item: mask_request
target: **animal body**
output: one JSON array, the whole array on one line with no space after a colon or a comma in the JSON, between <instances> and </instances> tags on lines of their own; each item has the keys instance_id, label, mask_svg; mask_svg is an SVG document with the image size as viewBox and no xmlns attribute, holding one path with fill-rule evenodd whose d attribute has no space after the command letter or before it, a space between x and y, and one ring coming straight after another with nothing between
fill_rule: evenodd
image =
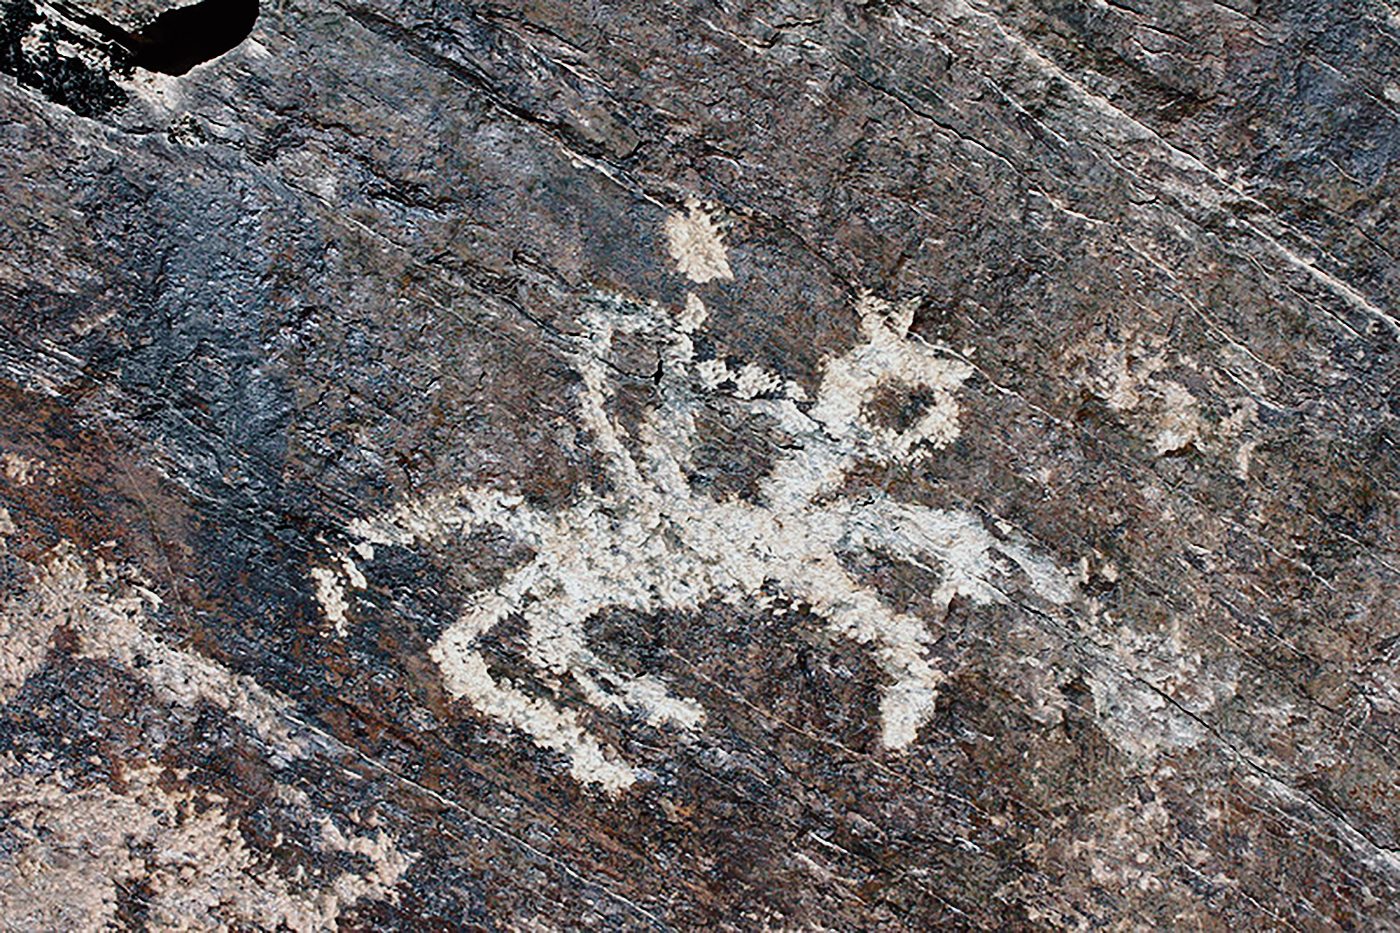
<instances>
[{"instance_id":1,"label":"animal body","mask_svg":"<svg viewBox=\"0 0 1400 933\"><path fill-rule=\"evenodd\" d=\"M574 777L616 793L638 780L635 769L584 729L574 710L492 674L478 640L512 615L528 624L527 662L558 697L579 693L591 705L638 717L654 726L683 731L698 729L706 716L698 702L673 695L657 677L617 670L587 644L586 623L594 614L616 608L639 612L698 611L715 600L766 617L777 599L803 606L833 634L869 649L887 679L880 705L884 745L905 748L932 714L942 674L928 655L934 638L925 619L895 609L845 567L841 554L869 549L930 568L941 581L930 602L944 610L955 596L977 603L1005 602L1004 585L1020 572L1038 596L1056 604L1072 600L1075 585L1053 561L990 529L975 514L899 501L877 490L852 496L839 493L848 472L862 462L907 463L953 441L959 430L955 393L972 372L968 364L908 334L913 309L863 294L857 305L863 341L826 363L816 399L749 363L736 372L720 360L696 361L693 337L707 315L701 300L691 293L678 313L615 298L596 298L582 313L584 333L569 358L580 378L578 417L603 461L608 483L564 510L543 510L498 490L470 485L411 500L348 527L353 544L313 571L320 600L342 628L349 590L367 585L358 564L372 560L377 545L431 550L437 543L492 527L504 530L534 554L491 589L472 594L430 651L449 694L568 758ZM717 498L691 487L688 458L698 447L696 413L710 393L722 393L794 439L761 482L756 500ZM657 403L630 435L609 412L612 371L608 362L615 334L629 331L664 333ZM878 391L890 387L921 389L930 400L920 417L903 430L871 422L867 409Z\"/></svg>"}]
</instances>

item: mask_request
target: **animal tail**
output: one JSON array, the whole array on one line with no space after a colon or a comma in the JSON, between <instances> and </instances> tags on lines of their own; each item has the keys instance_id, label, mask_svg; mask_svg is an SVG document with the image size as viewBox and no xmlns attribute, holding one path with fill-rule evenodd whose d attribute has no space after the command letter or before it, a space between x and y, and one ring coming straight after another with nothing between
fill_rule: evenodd
<instances>
[{"instance_id":1,"label":"animal tail","mask_svg":"<svg viewBox=\"0 0 1400 933\"><path fill-rule=\"evenodd\" d=\"M138 48L139 42L133 34L109 22L101 17L83 10L64 0L49 0L49 5L63 17L93 31L133 52Z\"/></svg>"}]
</instances>

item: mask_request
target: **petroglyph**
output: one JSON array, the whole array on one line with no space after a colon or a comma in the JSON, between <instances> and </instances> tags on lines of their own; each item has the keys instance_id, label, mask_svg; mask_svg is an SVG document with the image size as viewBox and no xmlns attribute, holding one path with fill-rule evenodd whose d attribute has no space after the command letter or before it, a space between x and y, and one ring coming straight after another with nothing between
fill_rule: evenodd
<instances>
[{"instance_id":1,"label":"petroglyph","mask_svg":"<svg viewBox=\"0 0 1400 933\"><path fill-rule=\"evenodd\" d=\"M699 285L717 279L732 279L733 275L728 262L726 249L719 229L697 200L692 199L687 202L687 213L674 213L664 222L670 254L681 273Z\"/></svg>"},{"instance_id":2,"label":"petroglyph","mask_svg":"<svg viewBox=\"0 0 1400 933\"><path fill-rule=\"evenodd\" d=\"M120 891L138 887L145 891L151 922L162 929L285 928L300 931L335 929L342 910L362 897L392 897L394 888L413 860L385 831L348 835L304 800L290 817L304 824L322 857L342 853L364 861L365 870L346 870L318 880L284 877L254 853L216 795L178 786L184 778L147 764L122 771L119 782L77 786L72 778L44 766L36 774L12 756L0 757L0 807L6 815L11 846L0 860L0 916L17 929L101 929L113 923ZM313 750L286 725L290 702L207 658L171 646L147 628L148 616L161 602L131 571L62 543L31 568L31 576L0 608L0 637L7 649L0 667L0 702L8 702L49 657L53 633L60 625L69 633L78 656L116 663L149 686L160 701L191 711L210 704L252 729L277 763L308 756Z\"/></svg>"},{"instance_id":3,"label":"petroglyph","mask_svg":"<svg viewBox=\"0 0 1400 933\"><path fill-rule=\"evenodd\" d=\"M38 481L47 471L46 464L34 458L11 452L7 452L0 456L0 467L6 479L17 486L27 486ZM52 477L49 477L49 483L52 484Z\"/></svg>"},{"instance_id":4,"label":"petroglyph","mask_svg":"<svg viewBox=\"0 0 1400 933\"><path fill-rule=\"evenodd\" d=\"M1069 574L1022 543L993 533L974 514L902 502L876 491L853 497L836 495L848 473L859 463L907 464L950 444L960 433L956 393L973 370L966 362L909 334L916 302L892 303L865 292L855 303L861 338L850 350L826 360L816 398L751 363L732 371L723 363L696 360L694 337L708 316L702 300L692 292L677 310L596 294L581 310L582 333L567 355L580 380L578 413L604 463L608 489L588 491L570 508L546 512L501 491L469 485L412 500L349 525L348 534L363 558L366 545L431 549L449 538L493 526L507 532L535 554L492 589L474 593L430 651L450 695L567 758L574 778L616 793L637 781L636 770L588 732L559 696L539 697L491 671L477 640L511 616L522 618L528 627L528 662L547 683L571 682L589 703L683 733L703 726L705 712L695 700L673 696L660 679L620 671L596 654L585 639L585 622L600 610L696 611L715 600L763 617L778 597L804 604L834 634L867 647L888 679L880 705L883 743L892 750L907 747L932 714L942 674L927 656L933 638L925 619L897 611L843 568L841 553L870 548L935 569L942 579L931 601L940 615L955 596L985 604L1005 601L1004 580L1020 572L1038 597L1061 605L1077 592ZM691 486L686 473L700 440L695 415L708 394L719 391L794 440L760 483L757 501L717 500ZM608 357L617 334L654 334L663 341L656 401L631 436L608 410L613 391ZM347 547L310 572L330 625L342 632L354 590L364 582ZM893 388L920 389L929 400L912 425L900 429L876 423L866 411L877 392ZM667 223L673 254L693 281L712 277L678 255L677 217ZM708 224L693 206L688 230Z\"/></svg>"},{"instance_id":5,"label":"petroglyph","mask_svg":"<svg viewBox=\"0 0 1400 933\"><path fill-rule=\"evenodd\" d=\"M0 606L0 633L10 652L0 667L0 703L8 700L45 661L54 629L64 625L75 637L79 656L116 662L149 685L163 701L188 709L207 702L250 727L281 759L301 757L307 752L286 726L285 715L292 705L246 676L238 675L199 654L174 648L147 628L147 613L160 606L159 596L129 571L97 557L85 556L64 541L32 569L32 579Z\"/></svg>"},{"instance_id":6,"label":"petroglyph","mask_svg":"<svg viewBox=\"0 0 1400 933\"><path fill-rule=\"evenodd\" d=\"M121 891L141 888L152 927L169 930L283 929L313 931L336 929L341 911L362 897L388 898L415 856L401 851L385 831L348 835L328 818L301 814L318 857L298 866L301 877L289 879L265 863L245 841L237 821L226 813L220 797L178 787L180 778L152 765L124 772L119 791L103 782L74 789L72 779L60 773L37 775L20 772L13 761L0 761L0 804L4 805L12 855L0 860L0 914L12 929L98 930L113 927ZM365 870L345 870L325 879L316 861L342 853L365 860Z\"/></svg>"},{"instance_id":7,"label":"petroglyph","mask_svg":"<svg viewBox=\"0 0 1400 933\"><path fill-rule=\"evenodd\" d=\"M48 653L51 635L63 612L63 597L54 583L52 575L46 568L31 587L23 588L9 596L0 606L0 644L4 644L4 651L0 653L0 703L7 702L19 689L28 677L42 666ZM10 524L7 510L0 509L4 524Z\"/></svg>"},{"instance_id":8,"label":"petroglyph","mask_svg":"<svg viewBox=\"0 0 1400 933\"><path fill-rule=\"evenodd\" d=\"M1158 423L1156 436L1153 441L1153 450L1156 455L1162 456L1181 451L1197 441L1204 429L1198 403L1194 396L1183 386L1177 382L1165 381L1162 390L1162 412Z\"/></svg>"}]
</instances>

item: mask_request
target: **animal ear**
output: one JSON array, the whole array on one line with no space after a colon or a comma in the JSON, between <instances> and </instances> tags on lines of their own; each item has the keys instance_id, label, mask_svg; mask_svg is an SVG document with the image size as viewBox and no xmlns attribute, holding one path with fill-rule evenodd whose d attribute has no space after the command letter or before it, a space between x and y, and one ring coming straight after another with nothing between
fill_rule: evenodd
<instances>
[{"instance_id":1,"label":"animal ear","mask_svg":"<svg viewBox=\"0 0 1400 933\"><path fill-rule=\"evenodd\" d=\"M878 297L868 289L862 289L857 297L855 308L860 320L860 328L863 335L869 340L873 340L882 332L889 329L887 321L890 311L890 304L885 300Z\"/></svg>"},{"instance_id":2,"label":"animal ear","mask_svg":"<svg viewBox=\"0 0 1400 933\"><path fill-rule=\"evenodd\" d=\"M902 339L906 337L912 324L915 312L919 304L919 298L908 298L895 305L891 313L889 326L897 338Z\"/></svg>"},{"instance_id":3,"label":"animal ear","mask_svg":"<svg viewBox=\"0 0 1400 933\"><path fill-rule=\"evenodd\" d=\"M677 317L677 325L682 332L688 334L694 333L704 322L707 317L707 311L701 299L693 292L687 292L684 309Z\"/></svg>"},{"instance_id":4,"label":"animal ear","mask_svg":"<svg viewBox=\"0 0 1400 933\"><path fill-rule=\"evenodd\" d=\"M919 303L919 298L912 298L893 304L875 295L867 288L859 293L856 303L856 310L860 318L861 330L868 340L872 340L881 333L888 332L898 339L906 337L912 324L914 315Z\"/></svg>"}]
</instances>

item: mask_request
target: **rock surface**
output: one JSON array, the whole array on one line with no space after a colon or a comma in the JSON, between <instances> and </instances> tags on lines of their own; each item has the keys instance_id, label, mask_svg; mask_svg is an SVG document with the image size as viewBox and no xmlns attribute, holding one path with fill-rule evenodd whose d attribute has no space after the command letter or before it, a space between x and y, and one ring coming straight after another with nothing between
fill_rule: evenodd
<instances>
[{"instance_id":1,"label":"rock surface","mask_svg":"<svg viewBox=\"0 0 1400 933\"><path fill-rule=\"evenodd\" d=\"M180 78L154 74L36 0L0 0L0 921L4 929L1400 929L1400 628L1396 428L1400 274L1400 11L1383 3L938 0L854 3L268 2L246 42ZM144 1L86 0L88 11L133 30L166 8Z\"/></svg>"}]
</instances>

